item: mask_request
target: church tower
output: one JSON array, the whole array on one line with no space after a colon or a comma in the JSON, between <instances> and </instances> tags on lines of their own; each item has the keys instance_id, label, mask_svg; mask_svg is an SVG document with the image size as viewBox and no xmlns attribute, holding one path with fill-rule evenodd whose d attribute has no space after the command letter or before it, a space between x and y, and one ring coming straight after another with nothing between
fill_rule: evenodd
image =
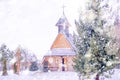
<instances>
[{"instance_id":1,"label":"church tower","mask_svg":"<svg viewBox=\"0 0 120 80\"><path fill-rule=\"evenodd\" d=\"M58 33L63 32L68 36L69 36L69 29L70 25L64 13L60 18L56 24L56 25L58 28Z\"/></svg>"},{"instance_id":2,"label":"church tower","mask_svg":"<svg viewBox=\"0 0 120 80\"><path fill-rule=\"evenodd\" d=\"M56 24L56 25L58 28L58 33L64 32L68 37L69 35L69 29L70 25L65 15L64 10L64 6L63 8L63 12L62 16L61 16Z\"/></svg>"}]
</instances>

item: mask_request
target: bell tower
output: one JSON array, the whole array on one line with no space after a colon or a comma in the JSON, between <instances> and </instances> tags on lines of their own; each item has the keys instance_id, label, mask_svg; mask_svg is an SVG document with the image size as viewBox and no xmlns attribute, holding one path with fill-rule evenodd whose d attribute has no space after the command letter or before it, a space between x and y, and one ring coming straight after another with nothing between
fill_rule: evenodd
<instances>
[{"instance_id":1,"label":"bell tower","mask_svg":"<svg viewBox=\"0 0 120 80\"><path fill-rule=\"evenodd\" d=\"M65 6L63 6L63 12L62 16L61 16L56 24L56 25L58 28L58 33L62 33L61 32L66 34L66 36L69 36L69 29L70 25L65 15L64 10Z\"/></svg>"}]
</instances>

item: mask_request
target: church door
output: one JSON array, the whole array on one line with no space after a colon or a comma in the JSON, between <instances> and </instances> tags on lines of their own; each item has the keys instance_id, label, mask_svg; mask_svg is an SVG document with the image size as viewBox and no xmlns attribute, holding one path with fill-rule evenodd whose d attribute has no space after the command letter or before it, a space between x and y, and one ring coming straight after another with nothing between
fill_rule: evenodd
<instances>
[{"instance_id":1,"label":"church door","mask_svg":"<svg viewBox=\"0 0 120 80\"><path fill-rule=\"evenodd\" d=\"M65 71L65 65L64 67L65 61L64 57L62 57L62 58L62 71Z\"/></svg>"}]
</instances>

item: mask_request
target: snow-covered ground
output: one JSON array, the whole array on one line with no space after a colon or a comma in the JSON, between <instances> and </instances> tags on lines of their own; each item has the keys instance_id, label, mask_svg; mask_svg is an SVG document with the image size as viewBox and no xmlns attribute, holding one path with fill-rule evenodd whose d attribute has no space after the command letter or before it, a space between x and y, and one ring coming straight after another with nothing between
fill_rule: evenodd
<instances>
[{"instance_id":1,"label":"snow-covered ground","mask_svg":"<svg viewBox=\"0 0 120 80\"><path fill-rule=\"evenodd\" d=\"M78 80L77 73L73 72L39 72L41 71L33 72L25 71L23 72L19 75L13 74L13 72L11 71L9 71L9 75L7 76L0 76L0 80Z\"/></svg>"},{"instance_id":2,"label":"snow-covered ground","mask_svg":"<svg viewBox=\"0 0 120 80\"><path fill-rule=\"evenodd\" d=\"M41 71L31 72L26 70L26 71L21 72L20 75L13 74L13 71L8 71L9 75L7 76L0 76L0 80L79 80L76 72L39 72ZM118 70L116 69L112 76L111 77L111 78L100 77L100 80L120 80L120 70ZM96 79L92 79L90 80L94 80ZM0 73L1 75L1 71ZM87 78L86 80L88 80Z\"/></svg>"}]
</instances>

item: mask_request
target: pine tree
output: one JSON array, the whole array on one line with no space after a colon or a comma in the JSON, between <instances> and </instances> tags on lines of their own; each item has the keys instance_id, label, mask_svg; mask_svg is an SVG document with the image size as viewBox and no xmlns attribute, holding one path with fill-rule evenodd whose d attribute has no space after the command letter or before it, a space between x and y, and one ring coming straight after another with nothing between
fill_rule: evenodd
<instances>
[{"instance_id":1,"label":"pine tree","mask_svg":"<svg viewBox=\"0 0 120 80\"><path fill-rule=\"evenodd\" d=\"M92 74L95 74L96 76L96 80L99 80L99 75L100 75L109 70L114 68L118 63L119 65L119 59L117 56L117 55L119 52L119 47L117 44L116 40L114 36L114 25L112 21L109 18L110 15L109 6L107 3L103 2L105 0L89 0L88 4L87 2L86 12L83 16L81 13L78 23L76 20L75 22L78 34L78 35L74 37L75 47L76 45L76 50L75 50L77 54L74 60L75 63L74 68L81 76L88 77ZM105 14L109 15L109 16L105 16Z\"/></svg>"},{"instance_id":2,"label":"pine tree","mask_svg":"<svg viewBox=\"0 0 120 80\"><path fill-rule=\"evenodd\" d=\"M2 62L3 68L2 67L3 72L2 75L4 75L4 76L8 75L7 70L7 62L8 62L13 58L14 52L9 50L5 44L2 44L0 48L0 57L1 55L0 60Z\"/></svg>"}]
</instances>

